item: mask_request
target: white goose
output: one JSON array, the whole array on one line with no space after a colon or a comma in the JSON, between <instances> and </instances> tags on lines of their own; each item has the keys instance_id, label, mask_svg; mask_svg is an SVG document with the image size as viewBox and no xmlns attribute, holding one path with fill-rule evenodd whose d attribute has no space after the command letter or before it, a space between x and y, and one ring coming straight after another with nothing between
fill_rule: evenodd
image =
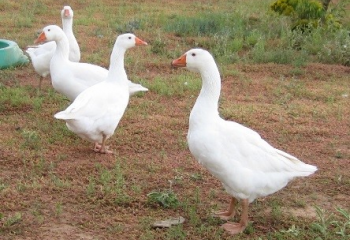
<instances>
[{"instance_id":1,"label":"white goose","mask_svg":"<svg viewBox=\"0 0 350 240\"><path fill-rule=\"evenodd\" d=\"M318 169L315 166L309 165L286 153L273 147L260 137L258 133L233 121L226 121L219 116L218 107L218 101L220 96L221 84L220 75L216 63L212 56L208 51L201 49L191 49L179 58L172 62L173 67L185 67L189 70L199 72L202 78L202 88L190 115L187 139L190 151L195 158L209 170L209 172L221 181L225 189L232 197L230 205L228 210L216 213L217 216L226 220L234 216L237 199L242 201L242 213L240 223L227 223L221 226L231 234L236 234L242 232L248 224L248 206L254 199L271 194L285 187L289 181L296 177L303 176L307 176L313 173Z\"/></svg>"},{"instance_id":2,"label":"white goose","mask_svg":"<svg viewBox=\"0 0 350 240\"><path fill-rule=\"evenodd\" d=\"M102 153L112 153L105 145L106 140L113 134L128 104L129 98L129 89L127 76L124 67L124 55L127 49L139 45L146 45L148 44L135 36L129 33L118 36L115 43L110 59L110 64L108 76L105 80L83 91L66 110L60 112L55 114L55 118L65 120L68 128L82 138L95 143L94 151Z\"/></svg>"},{"instance_id":3,"label":"white goose","mask_svg":"<svg viewBox=\"0 0 350 240\"><path fill-rule=\"evenodd\" d=\"M49 42L33 47L29 47L26 51L30 57L35 71L40 75L39 88L40 90L42 82L42 79L50 74L50 62L53 55L56 49L56 42ZM74 62L79 62L81 57L80 53L80 49L76 39L73 32L73 11L70 6L64 6L61 12L63 30L66 35L67 36L70 48L69 55L69 59Z\"/></svg>"},{"instance_id":4,"label":"white goose","mask_svg":"<svg viewBox=\"0 0 350 240\"><path fill-rule=\"evenodd\" d=\"M50 67L50 71L52 84L55 90L66 96L69 100L73 101L78 95L86 89L107 78L108 70L99 66L93 64L72 62L68 59L69 51L69 46L68 39L60 27L54 25L50 25L45 27L35 42L56 41L56 50L51 60ZM128 80L129 92L130 95L140 91L148 91L148 89L138 84L133 83Z\"/></svg>"}]
</instances>

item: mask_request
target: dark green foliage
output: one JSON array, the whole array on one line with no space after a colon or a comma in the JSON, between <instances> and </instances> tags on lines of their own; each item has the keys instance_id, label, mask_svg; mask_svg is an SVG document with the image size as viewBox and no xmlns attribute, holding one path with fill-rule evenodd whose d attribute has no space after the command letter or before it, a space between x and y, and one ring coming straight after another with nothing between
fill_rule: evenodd
<instances>
[{"instance_id":1,"label":"dark green foliage","mask_svg":"<svg viewBox=\"0 0 350 240\"><path fill-rule=\"evenodd\" d=\"M272 10L282 15L291 16L295 15L300 19L319 19L323 17L325 12L322 5L319 1L313 0L278 0L272 4L271 7Z\"/></svg>"},{"instance_id":2,"label":"dark green foliage","mask_svg":"<svg viewBox=\"0 0 350 240\"><path fill-rule=\"evenodd\" d=\"M271 9L275 12L281 15L290 16L292 19L292 29L302 29L303 31L312 29L318 27L323 24L323 25L330 26L338 28L341 26L339 22L331 13L327 13L327 11L321 2L316 0L277 0L271 5Z\"/></svg>"}]
</instances>

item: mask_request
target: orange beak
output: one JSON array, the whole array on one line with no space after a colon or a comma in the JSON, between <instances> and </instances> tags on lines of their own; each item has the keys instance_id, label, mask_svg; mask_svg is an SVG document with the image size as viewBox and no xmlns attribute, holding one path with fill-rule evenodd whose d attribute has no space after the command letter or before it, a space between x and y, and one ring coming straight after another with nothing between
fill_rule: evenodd
<instances>
[{"instance_id":1,"label":"orange beak","mask_svg":"<svg viewBox=\"0 0 350 240\"><path fill-rule=\"evenodd\" d=\"M45 42L47 40L46 37L45 33L43 31L39 36L34 42L35 44Z\"/></svg>"},{"instance_id":2,"label":"orange beak","mask_svg":"<svg viewBox=\"0 0 350 240\"><path fill-rule=\"evenodd\" d=\"M70 16L70 14L69 9L64 9L64 16L66 17Z\"/></svg>"},{"instance_id":3,"label":"orange beak","mask_svg":"<svg viewBox=\"0 0 350 240\"><path fill-rule=\"evenodd\" d=\"M137 37L136 36L135 41L136 46L147 45L148 45L147 42L146 42L142 40Z\"/></svg>"},{"instance_id":4,"label":"orange beak","mask_svg":"<svg viewBox=\"0 0 350 240\"><path fill-rule=\"evenodd\" d=\"M183 55L177 59L173 60L171 65L174 67L186 67L186 56L185 54Z\"/></svg>"}]
</instances>

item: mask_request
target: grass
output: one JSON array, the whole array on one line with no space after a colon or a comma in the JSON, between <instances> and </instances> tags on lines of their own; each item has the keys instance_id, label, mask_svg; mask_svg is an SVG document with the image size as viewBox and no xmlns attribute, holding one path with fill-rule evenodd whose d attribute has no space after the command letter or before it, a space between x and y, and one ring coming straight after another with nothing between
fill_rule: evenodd
<instances>
[{"instance_id":1,"label":"grass","mask_svg":"<svg viewBox=\"0 0 350 240\"><path fill-rule=\"evenodd\" d=\"M114 136L107 143L116 153L115 157L92 153L90 144L70 132L63 122L52 118L55 113L66 108L70 104L65 98L52 89L49 78L45 79L40 94L36 89L39 79L30 64L0 71L0 191L0 234L2 239L22 239L61 238L68 235L73 238L100 239L113 239L117 235L125 239L300 239L347 239L349 235L349 219L350 207L347 194L350 190L348 138L350 113L348 105L350 84L348 67L349 29L349 16L343 16L343 30L318 29L308 34L290 30L289 19L272 15L268 11L269 1L162 1L158 0L129 2L104 0L100 1L74 1L74 30L82 51L82 61L108 67L110 53L117 34L131 30L150 45L127 51L125 64L129 78L147 87L150 91L132 97L128 108ZM200 75L170 67L170 62L192 47L203 47L214 53L222 78L222 91L219 111L224 118L236 121L257 131L273 145L319 167L319 171L312 177L294 181L283 190L268 197L256 200L250 206L250 224L244 233L231 238L219 226L225 222L212 217L212 212L227 207L229 198L219 182L194 160L188 149L186 138L189 114L201 86ZM0 2L3 38L15 40L22 49L31 44L36 37L36 32L48 24L60 24L59 12L62 7L61 2L24 0L20 2L5 0ZM165 229L153 229L152 222L180 215L186 219L184 224ZM291 210L298 210L304 214L298 215Z\"/></svg>"}]
</instances>

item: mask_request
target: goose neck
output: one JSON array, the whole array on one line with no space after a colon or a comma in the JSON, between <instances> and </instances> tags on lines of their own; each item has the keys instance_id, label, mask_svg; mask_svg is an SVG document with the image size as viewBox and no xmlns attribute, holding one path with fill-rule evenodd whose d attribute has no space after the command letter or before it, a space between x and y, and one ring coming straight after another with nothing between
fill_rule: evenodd
<instances>
[{"instance_id":1,"label":"goose neck","mask_svg":"<svg viewBox=\"0 0 350 240\"><path fill-rule=\"evenodd\" d=\"M124 58L126 50L126 49L116 46L113 49L110 59L109 73L108 76L109 79L114 81L115 80L121 81L123 80L127 81L127 77L124 65Z\"/></svg>"},{"instance_id":2,"label":"goose neck","mask_svg":"<svg viewBox=\"0 0 350 240\"><path fill-rule=\"evenodd\" d=\"M73 19L71 18L62 18L62 24L63 32L64 30L65 34L69 35L67 34L73 34Z\"/></svg>"},{"instance_id":3,"label":"goose neck","mask_svg":"<svg viewBox=\"0 0 350 240\"><path fill-rule=\"evenodd\" d=\"M199 124L209 124L214 121L219 117L218 107L218 103L220 95L221 85L221 81L219 72L215 64L211 67L207 67L200 71L202 79L202 87L199 95L191 112L190 117L190 128L193 128Z\"/></svg>"},{"instance_id":4,"label":"goose neck","mask_svg":"<svg viewBox=\"0 0 350 240\"><path fill-rule=\"evenodd\" d=\"M56 53L55 51L56 56L59 56L64 59L68 59L69 55L69 43L67 37L66 38L65 34L62 34L60 38L55 41L57 46L56 47Z\"/></svg>"},{"instance_id":5,"label":"goose neck","mask_svg":"<svg viewBox=\"0 0 350 240\"><path fill-rule=\"evenodd\" d=\"M213 111L217 111L218 109L218 103L220 95L221 87L221 81L219 72L217 68L207 68L201 71L202 85L202 86L197 102L202 106Z\"/></svg>"}]
</instances>

